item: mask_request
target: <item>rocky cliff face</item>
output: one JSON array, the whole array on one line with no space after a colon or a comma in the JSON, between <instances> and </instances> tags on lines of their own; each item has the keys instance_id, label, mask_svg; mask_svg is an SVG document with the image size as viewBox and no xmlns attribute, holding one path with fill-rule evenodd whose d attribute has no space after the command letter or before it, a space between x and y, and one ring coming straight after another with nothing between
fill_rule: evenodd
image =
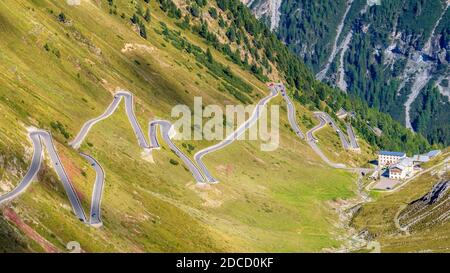
<instances>
[{"instance_id":1,"label":"rocky cliff face","mask_svg":"<svg viewBox=\"0 0 450 273\"><path fill-rule=\"evenodd\" d=\"M449 86L450 74L449 70L450 52L450 1L442 0L426 0L422 1L404 0L352 0L318 1L309 0L291 1L284 0L280 4L277 15L279 19L276 29L279 37L286 43L317 73L316 77L352 94L356 95L368 101L370 105L390 114L411 129L422 133L432 142L450 143L450 128L444 125L437 127L429 124L434 123L445 124L450 118L450 90ZM257 17L266 18L271 14L268 6L274 5L278 1L256 0L247 2ZM274 21L263 19L272 25Z\"/></svg>"},{"instance_id":2,"label":"rocky cliff face","mask_svg":"<svg viewBox=\"0 0 450 273\"><path fill-rule=\"evenodd\" d=\"M243 3L250 7L253 11L256 17L265 21L269 25L271 30L275 30L279 25L281 14L280 9L281 3L282 5L282 0L242 0Z\"/></svg>"}]
</instances>

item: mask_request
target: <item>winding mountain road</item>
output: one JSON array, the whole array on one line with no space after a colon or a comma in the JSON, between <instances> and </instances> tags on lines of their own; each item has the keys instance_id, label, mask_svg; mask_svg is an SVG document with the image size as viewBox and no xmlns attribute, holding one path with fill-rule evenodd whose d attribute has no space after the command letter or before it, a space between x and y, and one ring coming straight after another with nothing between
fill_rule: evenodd
<instances>
[{"instance_id":1,"label":"winding mountain road","mask_svg":"<svg viewBox=\"0 0 450 273\"><path fill-rule=\"evenodd\" d=\"M34 151L31 163L26 175L18 185L10 192L0 197L0 204L10 201L16 198L28 188L36 176L41 167L43 154L43 148L42 144L44 144L50 157L52 165L58 176L65 190L75 214L79 219L81 221L85 223L87 222L85 214L78 196L69 178L66 173L57 153L51 137L50 133L43 130L33 129L29 131L29 136L33 144Z\"/></svg>"},{"instance_id":2,"label":"winding mountain road","mask_svg":"<svg viewBox=\"0 0 450 273\"><path fill-rule=\"evenodd\" d=\"M91 165L94 169L96 173L96 177L93 190L91 203L90 216L90 225L98 227L103 225L101 218L101 203L103 192L105 177L105 173L103 169L99 163L92 157L83 153L79 154L86 159Z\"/></svg>"},{"instance_id":3,"label":"winding mountain road","mask_svg":"<svg viewBox=\"0 0 450 273\"><path fill-rule=\"evenodd\" d=\"M285 86L283 85L279 85L280 91L281 89L281 94L285 101L287 105L288 115L288 119L291 126L291 127L297 136L302 139L306 139L303 133L299 127L296 121L296 112L295 107L286 92Z\"/></svg>"},{"instance_id":4,"label":"winding mountain road","mask_svg":"<svg viewBox=\"0 0 450 273\"><path fill-rule=\"evenodd\" d=\"M224 148L234 142L241 135L258 121L262 110L270 100L277 96L280 92L287 105L288 117L289 122L292 128L295 133L300 139L304 139L305 137L302 131L298 125L296 121L296 112L295 107L286 92L285 86L282 84L269 84L270 94L261 100L257 105L255 109L249 119L247 120L232 133L228 136L222 141L212 146L206 148L198 152L194 155L194 159L197 164L203 172L206 178L209 183L217 183L218 181L209 171L203 161L203 157L206 155Z\"/></svg>"},{"instance_id":5,"label":"winding mountain road","mask_svg":"<svg viewBox=\"0 0 450 273\"><path fill-rule=\"evenodd\" d=\"M323 112L314 112L315 116L325 120L337 133L339 136L341 142L344 149L348 150L350 147L350 145L346 137L342 131L337 125L335 122L327 113Z\"/></svg>"},{"instance_id":6,"label":"winding mountain road","mask_svg":"<svg viewBox=\"0 0 450 273\"><path fill-rule=\"evenodd\" d=\"M43 153L41 140L39 134L36 132L32 132L28 135L32 141L34 150L30 166L25 176L19 184L11 191L7 193L0 197L0 204L10 201L16 198L29 187L31 183L36 176L40 168L42 160L42 153Z\"/></svg>"},{"instance_id":7,"label":"winding mountain road","mask_svg":"<svg viewBox=\"0 0 450 273\"><path fill-rule=\"evenodd\" d=\"M98 117L90 120L83 125L75 139L69 143L74 149L78 149L86 137L92 127L97 123L109 117L114 113L123 97L125 101L126 113L128 118L137 138L140 147L146 149L150 148L141 129L134 113L134 109L133 96L129 91L121 90L115 94L112 103L108 107L104 113Z\"/></svg>"},{"instance_id":8,"label":"winding mountain road","mask_svg":"<svg viewBox=\"0 0 450 273\"><path fill-rule=\"evenodd\" d=\"M343 164L330 162L332 161L328 159L328 158L317 145L318 140L314 135L315 132L323 128L327 125L327 122L325 118L321 115L317 114L317 116L315 113L315 117L318 118L320 123L307 132L306 137L307 142L313 150L325 163L334 168L342 169L347 167Z\"/></svg>"},{"instance_id":9,"label":"winding mountain road","mask_svg":"<svg viewBox=\"0 0 450 273\"><path fill-rule=\"evenodd\" d=\"M83 125L80 131L73 141L68 144L78 150L92 127L97 123L109 117L114 113L122 99L124 97L127 116L137 138L140 147L149 151L160 148L156 133L158 127L160 127L163 138L173 152L182 159L198 183L204 182L204 178L197 167L171 140L171 135L173 135L172 125L169 121L161 120L157 120L149 122L149 133L150 145L148 144L134 113L133 95L129 92L122 90L115 94L112 102L107 108L103 114L96 118L90 120ZM87 218L84 211L78 196L59 158L51 136L47 131L34 129L29 132L29 136L33 143L34 150L31 164L27 173L20 183L10 192L0 197L0 205L16 198L26 190L37 175L42 163L43 148L41 143L44 143L50 157L53 166L66 192L75 214L82 222L88 224ZM96 174L91 203L90 219L89 224L96 227L102 226L101 213L101 201L103 192L105 177L105 172L99 163L92 157L84 153L80 153L91 165L94 169Z\"/></svg>"},{"instance_id":10,"label":"winding mountain road","mask_svg":"<svg viewBox=\"0 0 450 273\"><path fill-rule=\"evenodd\" d=\"M148 133L150 141L149 145L138 122L134 112L134 107L133 96L129 91L121 90L114 95L113 101L104 113L98 117L90 120L84 124L76 137L70 144L74 149L78 149L86 137L92 127L97 123L107 118L113 114L117 108L123 97L125 105L126 114L136 136L140 147L146 151L150 151L154 149L159 149L160 145L157 138L157 128L160 127L164 141L166 142L174 153L179 156L195 178L197 182L204 182L203 176L197 167L171 140L171 132L176 133L172 129L172 125L169 121L163 120L157 120L149 122L149 131Z\"/></svg>"},{"instance_id":11,"label":"winding mountain road","mask_svg":"<svg viewBox=\"0 0 450 273\"><path fill-rule=\"evenodd\" d=\"M347 167L345 164L332 162L322 151L317 145L318 139L314 135L315 132L323 128L329 123L334 129L338 128L333 119L327 114L323 112L314 112L314 116L318 119L320 123L311 129L307 132L306 137L307 142L317 155L326 163L331 167L339 169L343 169L359 173L370 173L376 170L372 168L363 168L355 167L357 168ZM347 124L347 130L349 135L350 141L350 145L348 142L343 133L339 130L338 133L340 137L344 149L349 149L350 146L354 149L359 149L354 132L351 125Z\"/></svg>"},{"instance_id":12,"label":"winding mountain road","mask_svg":"<svg viewBox=\"0 0 450 273\"><path fill-rule=\"evenodd\" d=\"M339 137L342 145L344 149L349 150L349 149L353 149L355 150L360 149L359 145L356 139L356 136L352 127L349 123L346 123L347 137L343 132L337 125L333 119L327 113L323 112L314 112L314 116L321 121L321 125L323 120L324 121L329 124L335 130Z\"/></svg>"},{"instance_id":13,"label":"winding mountain road","mask_svg":"<svg viewBox=\"0 0 450 273\"><path fill-rule=\"evenodd\" d=\"M271 93L260 101L255 108L251 116L232 133L220 142L212 146L206 148L198 152L194 155L194 159L198 165L205 175L208 182L213 183L218 183L217 179L213 177L204 163L202 159L206 155L224 148L234 142L236 139L257 122L260 116L262 108L274 97L278 95L278 85L274 85L270 87Z\"/></svg>"},{"instance_id":14,"label":"winding mountain road","mask_svg":"<svg viewBox=\"0 0 450 273\"><path fill-rule=\"evenodd\" d=\"M170 148L186 165L198 183L214 183L218 182L210 172L202 160L204 156L224 148L232 143L248 129L256 123L260 117L262 111L269 101L280 93L286 102L289 122L296 135L301 139L305 139L304 135L296 122L296 113L294 105L287 94L283 84L270 84L268 89L272 92L258 103L250 117L233 132L222 141L198 152L193 156L197 165L174 144L171 139L175 132L171 123L166 120L158 120L150 121L148 130L149 144L147 141L134 113L133 95L129 91L122 90L116 93L112 102L100 116L86 122L82 127L73 141L68 144L78 150L90 130L95 124L111 116L115 111L123 98L125 102L126 113L138 141L139 146L148 152L161 147L157 137L157 130L159 126L163 138ZM50 133L42 130L34 129L29 131L29 136L33 143L34 151L29 170L17 187L10 192L0 197L0 204L13 200L26 190L36 176L42 164L43 149L42 142L46 147L53 166L64 187L75 214L82 222L97 227L102 226L101 211L101 206L105 177L105 173L100 164L92 157L86 154L80 153L90 164L95 169L96 177L92 195L89 224L78 196L59 158ZM332 163L322 152L316 144L317 140L312 133L322 128L328 123L334 128L338 128L327 114L318 111L315 115L321 123L306 133L306 138L308 143L312 148L326 163L335 168L354 170L364 170L357 168L347 168L342 164ZM342 143L348 143L344 136L340 134Z\"/></svg>"},{"instance_id":15,"label":"winding mountain road","mask_svg":"<svg viewBox=\"0 0 450 273\"><path fill-rule=\"evenodd\" d=\"M348 123L346 125L347 130L347 134L350 140L350 146L354 149L360 149L360 147L356 139L356 137L352 126Z\"/></svg>"},{"instance_id":16,"label":"winding mountain road","mask_svg":"<svg viewBox=\"0 0 450 273\"><path fill-rule=\"evenodd\" d=\"M149 123L149 136L151 145L151 149L157 149L161 147L157 139L156 132L157 127L159 126L161 130L161 133L165 141L173 152L181 159L188 168L198 183L204 183L204 178L202 174L198 168L189 157L186 156L171 140L170 136L173 131L173 126L169 121L165 120L156 120Z\"/></svg>"},{"instance_id":17,"label":"winding mountain road","mask_svg":"<svg viewBox=\"0 0 450 273\"><path fill-rule=\"evenodd\" d=\"M52 139L50 133L43 131L39 131L40 137L46 147L51 159L53 166L57 173L58 177L59 177L68 196L70 202L75 213L78 217L80 221L87 222L85 214L78 196L65 170L63 165L60 160Z\"/></svg>"}]
</instances>

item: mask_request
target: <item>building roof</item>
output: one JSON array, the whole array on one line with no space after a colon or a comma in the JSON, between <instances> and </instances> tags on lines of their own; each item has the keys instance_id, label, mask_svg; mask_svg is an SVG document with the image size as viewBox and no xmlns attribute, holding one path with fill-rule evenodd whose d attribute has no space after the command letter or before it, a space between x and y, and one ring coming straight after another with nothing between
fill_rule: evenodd
<instances>
[{"instance_id":1,"label":"building roof","mask_svg":"<svg viewBox=\"0 0 450 273\"><path fill-rule=\"evenodd\" d=\"M413 165L413 160L414 159L406 157L408 158L403 158L400 162L394 165L389 168L389 171L394 171L392 170L398 169L402 171L402 172L406 170L407 170L408 167L412 167Z\"/></svg>"},{"instance_id":2,"label":"building roof","mask_svg":"<svg viewBox=\"0 0 450 273\"><path fill-rule=\"evenodd\" d=\"M385 151L379 151L379 153L380 155L393 156L403 157L407 155L403 152L399 152Z\"/></svg>"},{"instance_id":3,"label":"building roof","mask_svg":"<svg viewBox=\"0 0 450 273\"><path fill-rule=\"evenodd\" d=\"M400 160L399 165L401 165L407 167L413 166L413 162L414 162L412 158L411 158L405 157L407 158L402 158L404 159Z\"/></svg>"},{"instance_id":4,"label":"building roof","mask_svg":"<svg viewBox=\"0 0 450 273\"><path fill-rule=\"evenodd\" d=\"M394 167L389 169L389 173L402 173L403 171L403 169L398 167Z\"/></svg>"},{"instance_id":5,"label":"building roof","mask_svg":"<svg viewBox=\"0 0 450 273\"><path fill-rule=\"evenodd\" d=\"M391 167L389 169L390 172L395 170L397 169L403 171L405 168L405 166L401 164L396 164Z\"/></svg>"}]
</instances>

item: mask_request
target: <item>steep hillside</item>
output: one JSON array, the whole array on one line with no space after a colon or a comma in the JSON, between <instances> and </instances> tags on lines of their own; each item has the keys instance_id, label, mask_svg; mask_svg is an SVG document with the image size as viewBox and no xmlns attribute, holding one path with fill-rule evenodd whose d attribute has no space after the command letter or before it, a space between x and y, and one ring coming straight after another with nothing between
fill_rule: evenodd
<instances>
[{"instance_id":1,"label":"steep hillside","mask_svg":"<svg viewBox=\"0 0 450 273\"><path fill-rule=\"evenodd\" d=\"M399 227L406 230L422 230L428 228L429 226L443 224L447 222L450 218L449 207L450 205L448 193L449 185L449 181L441 181L433 186L430 192L418 199L412 202L405 207L405 209L400 212L397 218L398 219Z\"/></svg>"},{"instance_id":2,"label":"steep hillside","mask_svg":"<svg viewBox=\"0 0 450 273\"><path fill-rule=\"evenodd\" d=\"M383 0L379 1L365 0L314 1L310 0L294 1L283 0L279 6L275 20L267 21L281 39L315 71L317 78L365 100L371 106L389 114L409 128L421 133L432 143L441 143L447 146L450 142L450 129L446 121L450 119L450 110L448 82L450 78L449 61L449 45L450 17L449 2L444 0L411 1ZM264 18L272 16L270 10L261 7L272 6L278 1L262 0L248 3L258 17ZM270 22L278 22L275 26Z\"/></svg>"},{"instance_id":3,"label":"steep hillside","mask_svg":"<svg viewBox=\"0 0 450 273\"><path fill-rule=\"evenodd\" d=\"M35 243L29 238L28 238L14 227L13 225L9 223L2 217L0 217L0 253L17 253L33 251L42 251L42 249Z\"/></svg>"},{"instance_id":4,"label":"steep hillside","mask_svg":"<svg viewBox=\"0 0 450 273\"><path fill-rule=\"evenodd\" d=\"M153 164L144 158L121 105L115 114L93 127L80 150L97 158L106 174L102 211L103 227L95 228L83 224L74 216L63 188L47 156L36 181L18 198L2 207L2 239L12 243L13 238L32 238L33 246L24 239L23 248L7 248L3 251L66 251L67 242L78 241L84 251L165 251L319 251L323 248L340 246L338 235L344 231L332 225L339 220L326 204L327 200L351 198L354 194L354 176L346 171L330 168L302 141L292 133L288 124L285 106L281 108L280 148L273 152L261 152L258 141L241 141L206 158L206 163L221 183L214 185L196 185L191 175L166 145L153 153ZM52 133L58 153L84 207L88 212L95 172L78 152L68 145L86 121L101 114L113 99L112 93L119 87L134 92L136 116L144 130L148 121L157 117L170 119L171 106L179 104L193 105L194 96L202 96L204 104L238 104L242 100L254 103L268 93L267 87L249 70L242 69L211 47L214 62L206 63L202 56L207 56L207 44L196 32L182 31L179 20L169 18L154 0L150 3L123 1L82 1L80 6L69 6L63 1L7 1L0 4L1 31L0 106L2 117L0 124L1 194L8 192L22 179L30 163L32 148L26 129L31 126L48 130ZM138 29L130 20L137 11L138 4L150 9L151 18L148 23L139 17L146 30L144 39L141 25ZM201 148L212 143L205 141L175 143L191 156ZM178 38L190 44L192 54L179 48ZM284 106L284 101L279 98L270 103ZM227 73L220 72L222 65ZM297 109L305 109L296 103Z\"/></svg>"},{"instance_id":5,"label":"steep hillside","mask_svg":"<svg viewBox=\"0 0 450 273\"><path fill-rule=\"evenodd\" d=\"M258 19L265 22L270 28L272 30L276 29L279 25L281 13L280 12L280 7L283 0L272 0L268 1L264 0L243 0L242 2L248 6L253 12Z\"/></svg>"},{"instance_id":6,"label":"steep hillside","mask_svg":"<svg viewBox=\"0 0 450 273\"><path fill-rule=\"evenodd\" d=\"M382 252L449 252L450 233L448 180L450 176L448 149L445 154L423 166L425 169L424 173L411 181L405 186L397 191L373 195L374 200L362 206L358 211L352 221L352 225L360 232L360 237L368 241L374 241L380 243Z\"/></svg>"},{"instance_id":7,"label":"steep hillside","mask_svg":"<svg viewBox=\"0 0 450 273\"><path fill-rule=\"evenodd\" d=\"M357 99L353 99L316 81L306 68L263 24L258 22L239 1L119 1L81 0L77 6L58 0L35 1L9 0L0 3L0 129L0 195L14 188L23 177L31 163L33 149L28 132L33 127L51 131L58 155L85 212L89 210L96 173L93 167L79 152L91 155L100 163L106 175L103 198L101 203L103 227L96 228L82 223L75 217L48 150L36 180L20 197L2 205L2 237L23 239L23 248L9 251L66 251L67 242L78 241L84 251L153 252L198 251L314 251L340 247L345 230L338 224L339 218L329 206L330 201L355 197L356 177L352 172L331 167L304 141L297 136L289 124L285 101L279 96L270 101L269 105L280 105L280 147L273 152L260 151L261 141L239 141L204 158L205 163L220 183L216 184L198 184L179 158L159 136L162 148L149 154L139 146L122 103L114 114L93 127L78 151L69 145L85 122L103 113L113 100L116 91L124 89L134 93L134 109L139 125L147 132L149 120L164 119L172 121L172 106L182 104L193 110L194 97L202 97L203 105L214 104L223 109L228 104L254 104L270 93L265 82L270 79L288 83L288 92L297 110L295 117L305 132L319 123L313 117L313 111L327 111L333 118L340 107L355 111L355 118L348 120L356 129L364 158L372 158L377 147L388 147L413 152L430 148L426 141ZM191 158L198 151L215 143L211 141L183 141L174 143ZM331 155L349 166L360 164L360 154L340 150ZM339 139L337 135L328 133L320 148L332 152ZM369 126L377 126L383 130L382 137L376 137Z\"/></svg>"}]
</instances>

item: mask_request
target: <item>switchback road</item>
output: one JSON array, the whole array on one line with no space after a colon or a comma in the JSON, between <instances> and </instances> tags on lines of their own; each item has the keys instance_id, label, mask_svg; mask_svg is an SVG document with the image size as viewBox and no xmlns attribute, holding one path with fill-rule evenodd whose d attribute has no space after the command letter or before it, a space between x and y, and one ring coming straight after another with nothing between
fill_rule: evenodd
<instances>
[{"instance_id":1,"label":"switchback road","mask_svg":"<svg viewBox=\"0 0 450 273\"><path fill-rule=\"evenodd\" d=\"M157 128L159 127L163 138L173 152L182 160L198 183L208 182L213 183L218 182L209 171L202 159L206 155L224 148L239 138L243 133L257 122L263 109L271 99L275 97L280 92L287 105L288 119L292 129L299 138L305 139L305 136L297 124L295 107L286 93L286 89L283 84L270 84L268 89L272 92L258 103L249 119L242 124L222 141L198 152L193 156L197 165L174 144L171 139L175 132L171 123L165 120L158 120L150 121L148 132L149 141L148 143L134 113L133 95L129 91L121 90L115 94L112 102L100 116L86 122L82 127L73 141L69 143L74 149L79 149L90 130L95 124L109 117L114 113L123 98L125 102L125 108L128 119L136 136L139 146L147 152L160 148L157 136ZM30 166L24 178L12 191L0 197L0 204L13 200L26 190L36 176L42 164L43 149L42 142L46 147L54 169L62 183L76 216L83 222L88 224L87 219L78 196L59 158L50 133L42 130L33 129L28 133L33 145L34 151ZM101 203L105 177L105 172L99 163L92 157L86 154L80 153L82 157L86 159L94 169L96 174L91 203L90 218L89 224L98 227L102 225L101 214ZM321 123L306 133L306 139L311 148L331 167L355 171L367 170L360 168L347 168L342 164L332 163L322 152L316 144L317 140L312 133L322 128L328 123L338 132L344 146L350 146L345 137L330 117L322 112L318 112L314 114ZM354 133L349 131L350 139Z\"/></svg>"}]
</instances>

